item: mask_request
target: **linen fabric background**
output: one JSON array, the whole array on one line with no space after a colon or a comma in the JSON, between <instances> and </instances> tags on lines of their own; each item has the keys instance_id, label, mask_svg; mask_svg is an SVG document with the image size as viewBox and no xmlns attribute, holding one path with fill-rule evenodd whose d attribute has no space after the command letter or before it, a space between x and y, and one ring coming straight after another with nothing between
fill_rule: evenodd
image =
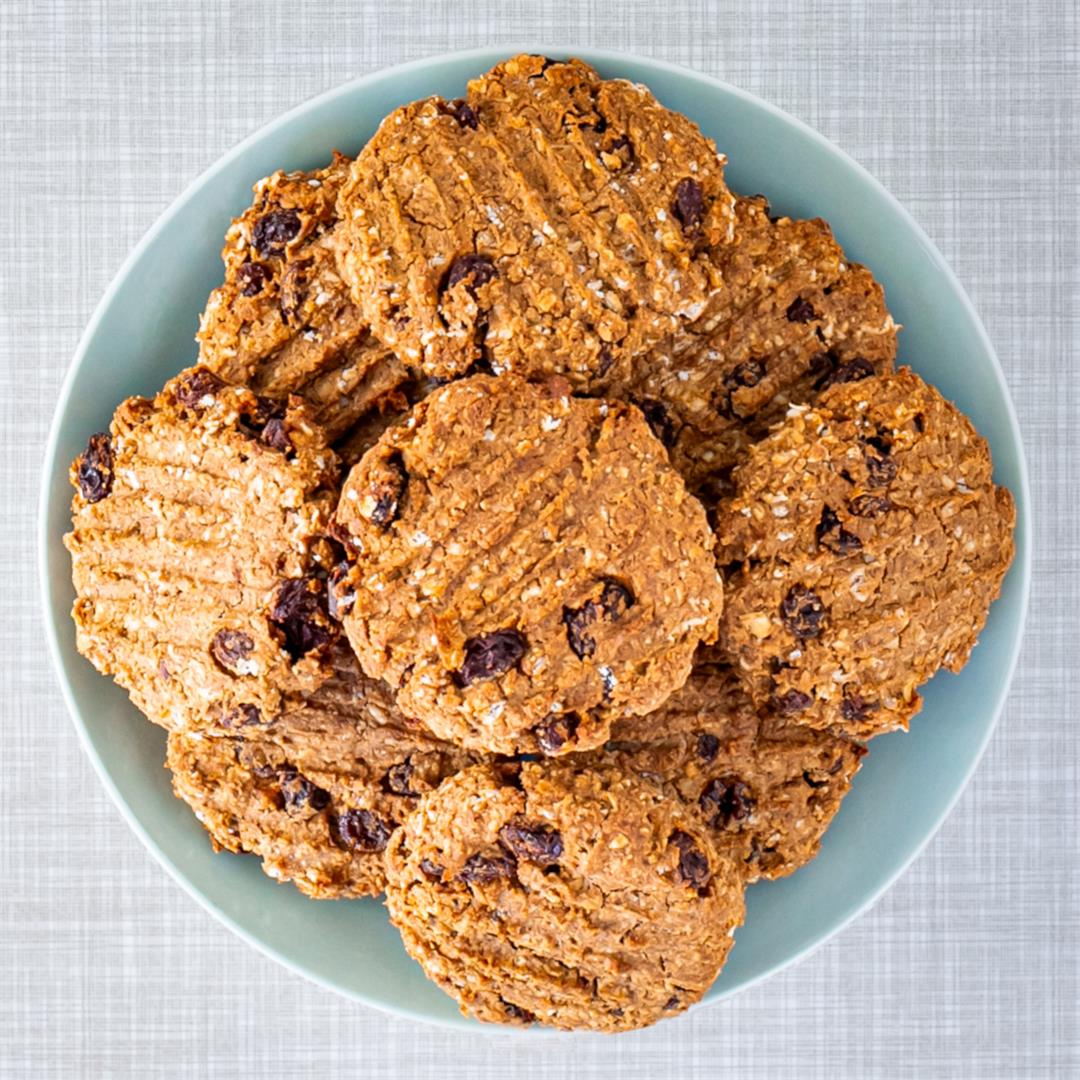
<instances>
[{"instance_id":1,"label":"linen fabric background","mask_svg":"<svg viewBox=\"0 0 1080 1080\"><path fill-rule=\"evenodd\" d=\"M425 2L120 3L0 0L0 431L4 442L0 569L0 1073L4 1078L159 1077L583 1078L736 1077L1066 1077L1080 1074L1080 671L1080 467L1080 289L1078 216L1080 57L1076 5L1068 0L936 3L773 0L740 6L680 0L532 0L526 5ZM912 211L959 275L997 346L1020 417L1033 481L1036 545L1034 595L1020 667L1005 714L973 782L931 846L876 906L808 960L733 1000L630 1036L520 1039L413 1026L334 996L277 967L220 927L164 873L124 824L81 751L44 651L34 569L34 523L42 449L59 387L84 324L124 257L176 194L237 141L293 105L363 72L445 50L518 42L596 45L643 53L715 75L766 98L814 126L861 162Z\"/></svg>"}]
</instances>

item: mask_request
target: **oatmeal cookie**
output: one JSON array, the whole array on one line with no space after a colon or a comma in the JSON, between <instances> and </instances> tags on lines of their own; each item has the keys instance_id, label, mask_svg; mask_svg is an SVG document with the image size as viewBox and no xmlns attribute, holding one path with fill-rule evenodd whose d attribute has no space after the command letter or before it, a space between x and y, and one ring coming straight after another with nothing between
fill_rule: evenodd
<instances>
[{"instance_id":1,"label":"oatmeal cookie","mask_svg":"<svg viewBox=\"0 0 1080 1080\"><path fill-rule=\"evenodd\" d=\"M717 530L722 560L742 564L730 578L720 641L758 705L772 704L793 722L863 738L906 725L921 705L917 687L943 666L960 671L975 643L1013 556L1014 503L1008 491L992 483L989 447L959 411L906 367L893 374L833 386L812 406L792 406L786 420L754 448L734 473L734 494L721 505Z\"/></svg>"},{"instance_id":2,"label":"oatmeal cookie","mask_svg":"<svg viewBox=\"0 0 1080 1080\"><path fill-rule=\"evenodd\" d=\"M641 777L566 761L556 763L474 767L458 774L425 798L391 839L386 853L388 910L409 952L433 980L457 1000L463 1011L485 1021L613 1031L641 1027L679 1012L700 998L722 966L744 911L740 869L717 846L700 818Z\"/></svg>"},{"instance_id":3,"label":"oatmeal cookie","mask_svg":"<svg viewBox=\"0 0 1080 1080\"><path fill-rule=\"evenodd\" d=\"M130 398L116 410L109 433L95 434L73 466L72 530L64 539L72 557L78 650L104 674L112 675L150 719L169 728L200 727L276 714L285 693L312 690L329 674L328 648L339 628L327 611L326 577L334 561L325 534L337 497L338 461L301 400L274 401L226 384L206 368L192 368L172 379L154 399Z\"/></svg>"},{"instance_id":4,"label":"oatmeal cookie","mask_svg":"<svg viewBox=\"0 0 1080 1080\"><path fill-rule=\"evenodd\" d=\"M350 640L366 672L397 687L399 705L442 737L477 750L557 754L602 744L615 717L652 710L686 680L697 643L713 639L723 599L704 510L686 491L638 409L625 403L573 398L562 378L537 386L509 376L473 376L440 389L415 408L409 419L388 431L347 477L336 518L337 532L353 565L334 590Z\"/></svg>"},{"instance_id":5,"label":"oatmeal cookie","mask_svg":"<svg viewBox=\"0 0 1080 1080\"><path fill-rule=\"evenodd\" d=\"M636 401L646 413L691 488L711 501L726 488L731 469L792 403L807 403L830 386L891 370L896 351L897 327L885 306L883 290L865 267L849 262L824 221L772 217L767 203L761 196L737 199L734 241L712 255L721 281L702 317L690 328L629 363L622 359L597 386L612 395Z\"/></svg>"},{"instance_id":6,"label":"oatmeal cookie","mask_svg":"<svg viewBox=\"0 0 1080 1080\"><path fill-rule=\"evenodd\" d=\"M339 232L336 205L338 192L349 173L350 159L336 153L328 167L308 172L277 172L255 184L253 205L231 224L222 254L225 267L224 283L211 294L199 325L200 362L228 381L275 398L295 393L306 399L316 419L346 460L356 460L367 446L354 446L367 418L405 406L400 390L407 376L405 366L373 336L338 272L335 255Z\"/></svg>"},{"instance_id":7,"label":"oatmeal cookie","mask_svg":"<svg viewBox=\"0 0 1080 1080\"><path fill-rule=\"evenodd\" d=\"M719 280L707 253L731 239L734 202L723 181L724 159L689 119L662 107L644 87L621 80L604 80L581 61L554 62L537 56L517 56L470 83L465 100L426 99L391 112L358 158L338 202L344 226L342 269L353 286L353 296L380 339L410 364L440 378L458 376L480 361L498 373L563 374L580 388L621 358L629 361L703 311Z\"/></svg>"},{"instance_id":8,"label":"oatmeal cookie","mask_svg":"<svg viewBox=\"0 0 1080 1080\"><path fill-rule=\"evenodd\" d=\"M849 739L793 724L772 712L757 712L729 666L700 657L687 683L653 714L620 721L612 727L612 742L599 754L625 771L636 772L673 788L683 803L699 807L714 832L714 842L743 868L747 881L785 876L812 860L861 763L866 749Z\"/></svg>"}]
</instances>

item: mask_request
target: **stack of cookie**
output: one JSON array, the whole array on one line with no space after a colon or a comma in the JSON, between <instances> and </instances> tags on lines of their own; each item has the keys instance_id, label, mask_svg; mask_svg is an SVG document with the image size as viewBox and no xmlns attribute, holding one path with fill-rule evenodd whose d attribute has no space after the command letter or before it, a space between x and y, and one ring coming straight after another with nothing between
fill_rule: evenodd
<instances>
[{"instance_id":1,"label":"stack of cookie","mask_svg":"<svg viewBox=\"0 0 1080 1080\"><path fill-rule=\"evenodd\" d=\"M940 668L960 669L974 644L1012 557L1013 501L992 479L988 447L956 409L908 369L893 370L897 328L869 271L847 261L824 222L774 217L762 197L734 197L723 183L724 158L687 118L664 109L643 87L601 79L585 65L522 55L470 83L465 99L420 101L391 113L355 162L336 154L325 170L269 176L226 236L224 284L211 295L199 326L200 359L150 399L130 398L74 464L72 551L79 649L168 734L167 766L216 847L258 855L266 872L318 899L384 895L408 951L470 1014L491 1021L619 1031L680 1012L704 994L727 957L749 883L790 873L813 857L874 735L905 726L919 707L918 686Z\"/></svg>"}]
</instances>

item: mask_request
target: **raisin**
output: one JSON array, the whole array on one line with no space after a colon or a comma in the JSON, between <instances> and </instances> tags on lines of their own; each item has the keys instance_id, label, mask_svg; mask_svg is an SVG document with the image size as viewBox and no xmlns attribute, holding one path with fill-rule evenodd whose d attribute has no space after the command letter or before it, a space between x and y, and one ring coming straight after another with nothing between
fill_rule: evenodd
<instances>
[{"instance_id":1,"label":"raisin","mask_svg":"<svg viewBox=\"0 0 1080 1080\"><path fill-rule=\"evenodd\" d=\"M295 578L284 581L279 588L269 616L270 620L283 635L285 648L294 661L328 643L333 636L333 629L328 617L325 583L315 578Z\"/></svg>"},{"instance_id":2,"label":"raisin","mask_svg":"<svg viewBox=\"0 0 1080 1080\"><path fill-rule=\"evenodd\" d=\"M390 793L401 796L415 796L417 793L409 787L413 768L410 760L406 759L406 761L397 763L388 769L383 779L383 788Z\"/></svg>"},{"instance_id":3,"label":"raisin","mask_svg":"<svg viewBox=\"0 0 1080 1080\"><path fill-rule=\"evenodd\" d=\"M897 463L891 456L880 457L870 453L864 454L867 471L867 481L869 486L877 488L888 486L897 475Z\"/></svg>"},{"instance_id":4,"label":"raisin","mask_svg":"<svg viewBox=\"0 0 1080 1080\"><path fill-rule=\"evenodd\" d=\"M720 778L715 778L706 785L699 798L699 804L704 812L708 815L713 826L722 829L728 829L732 824L746 820L750 815L755 804L750 795L750 788L742 781L733 775Z\"/></svg>"},{"instance_id":5,"label":"raisin","mask_svg":"<svg viewBox=\"0 0 1080 1080\"><path fill-rule=\"evenodd\" d=\"M635 601L634 596L630 589L614 578L603 578L603 585L599 600L600 606L607 618L613 621L619 619Z\"/></svg>"},{"instance_id":6,"label":"raisin","mask_svg":"<svg viewBox=\"0 0 1080 1080\"><path fill-rule=\"evenodd\" d=\"M606 166L612 171L628 171L634 169L637 163L636 152L634 145L628 136L624 134L601 147L601 158ZM603 128L597 128L598 132L606 129L606 121Z\"/></svg>"},{"instance_id":7,"label":"raisin","mask_svg":"<svg viewBox=\"0 0 1080 1080\"><path fill-rule=\"evenodd\" d=\"M925 432L925 420L922 413L916 413L913 419L913 423L917 431L921 434Z\"/></svg>"},{"instance_id":8,"label":"raisin","mask_svg":"<svg viewBox=\"0 0 1080 1080\"><path fill-rule=\"evenodd\" d=\"M112 489L114 474L113 468L114 462L110 435L106 433L97 433L90 436L85 451L78 459L76 473L78 488L84 499L89 503L96 503L109 495Z\"/></svg>"},{"instance_id":9,"label":"raisin","mask_svg":"<svg viewBox=\"0 0 1080 1080\"><path fill-rule=\"evenodd\" d=\"M220 666L232 675L251 674L245 669L245 662L254 650L254 640L245 632L229 629L224 629L217 632L212 639L210 650L213 656Z\"/></svg>"},{"instance_id":10,"label":"raisin","mask_svg":"<svg viewBox=\"0 0 1080 1080\"><path fill-rule=\"evenodd\" d=\"M825 607L820 597L813 591L801 585L794 585L788 592L781 603L780 612L782 620L789 631L796 637L804 640L819 637L821 630L821 625L826 613Z\"/></svg>"},{"instance_id":11,"label":"raisin","mask_svg":"<svg viewBox=\"0 0 1080 1080\"><path fill-rule=\"evenodd\" d=\"M237 282L242 296L250 297L261 293L272 276L270 269L264 264L260 262L248 262L239 267L237 274Z\"/></svg>"},{"instance_id":12,"label":"raisin","mask_svg":"<svg viewBox=\"0 0 1080 1080\"><path fill-rule=\"evenodd\" d=\"M674 445L676 434L673 422L664 404L658 400L651 398L637 398L632 401L641 411L654 435L668 448Z\"/></svg>"},{"instance_id":13,"label":"raisin","mask_svg":"<svg viewBox=\"0 0 1080 1080\"><path fill-rule=\"evenodd\" d=\"M469 638L465 643L465 658L456 679L460 687L467 687L475 682L500 676L515 666L527 650L527 639L515 628L504 628L487 634Z\"/></svg>"},{"instance_id":14,"label":"raisin","mask_svg":"<svg viewBox=\"0 0 1080 1080\"><path fill-rule=\"evenodd\" d=\"M259 218L252 231L253 244L261 257L281 256L286 245L297 236L301 228L301 218L295 209L274 210Z\"/></svg>"},{"instance_id":15,"label":"raisin","mask_svg":"<svg viewBox=\"0 0 1080 1080\"><path fill-rule=\"evenodd\" d=\"M526 860L542 867L557 865L563 851L562 835L554 828L546 824L517 820L505 824L499 831L499 842L519 860Z\"/></svg>"},{"instance_id":16,"label":"raisin","mask_svg":"<svg viewBox=\"0 0 1080 1080\"><path fill-rule=\"evenodd\" d=\"M589 600L577 608L563 607L563 621L567 629L568 645L580 660L594 655L596 648L596 641L589 629L602 617L609 621L617 621L635 601L634 595L625 585L613 578L603 578L601 591L597 600Z\"/></svg>"},{"instance_id":17,"label":"raisin","mask_svg":"<svg viewBox=\"0 0 1080 1080\"><path fill-rule=\"evenodd\" d=\"M451 266L446 278L445 289L448 290L463 282L467 291L476 299L476 289L493 280L498 275L494 263L490 257L482 254L467 254L456 259Z\"/></svg>"},{"instance_id":18,"label":"raisin","mask_svg":"<svg viewBox=\"0 0 1080 1080\"><path fill-rule=\"evenodd\" d=\"M680 880L689 885L700 893L704 891L711 877L708 860L692 836L682 830L674 830L669 838L669 844L677 849L679 853L678 872Z\"/></svg>"},{"instance_id":19,"label":"raisin","mask_svg":"<svg viewBox=\"0 0 1080 1080\"><path fill-rule=\"evenodd\" d=\"M766 373L766 366L762 360L755 358L750 358L735 366L730 372L726 373L723 379L723 384L727 391L719 411L729 418L734 418L737 414L734 403L734 395L740 389L751 388L759 384Z\"/></svg>"},{"instance_id":20,"label":"raisin","mask_svg":"<svg viewBox=\"0 0 1080 1080\"><path fill-rule=\"evenodd\" d=\"M690 178L684 178L676 185L672 207L672 213L681 225L685 234L694 235L698 232L704 219L705 209L703 189L697 181Z\"/></svg>"},{"instance_id":21,"label":"raisin","mask_svg":"<svg viewBox=\"0 0 1080 1080\"><path fill-rule=\"evenodd\" d=\"M441 110L455 119L460 127L474 130L478 129L478 116L475 110L463 99L456 99L439 107Z\"/></svg>"},{"instance_id":22,"label":"raisin","mask_svg":"<svg viewBox=\"0 0 1080 1080\"><path fill-rule=\"evenodd\" d=\"M260 438L267 446L282 452L290 452L293 447L285 428L284 421L277 418L271 418L263 428Z\"/></svg>"},{"instance_id":23,"label":"raisin","mask_svg":"<svg viewBox=\"0 0 1080 1080\"><path fill-rule=\"evenodd\" d=\"M350 587L346 582L350 567L348 562L343 560L335 565L328 578L327 591L327 606L330 617L340 622L343 618L347 616L355 601L355 589Z\"/></svg>"},{"instance_id":24,"label":"raisin","mask_svg":"<svg viewBox=\"0 0 1080 1080\"><path fill-rule=\"evenodd\" d=\"M445 871L444 867L424 857L420 862L419 866L422 873L431 881L442 882Z\"/></svg>"},{"instance_id":25,"label":"raisin","mask_svg":"<svg viewBox=\"0 0 1080 1080\"><path fill-rule=\"evenodd\" d=\"M514 879L516 875L516 862L511 854L503 852L492 854L476 853L468 858L456 878L462 882L483 884L505 879Z\"/></svg>"},{"instance_id":26,"label":"raisin","mask_svg":"<svg viewBox=\"0 0 1080 1080\"><path fill-rule=\"evenodd\" d=\"M845 685L840 706L840 713L845 722L856 723L864 721L877 707L876 703L868 701L857 691Z\"/></svg>"},{"instance_id":27,"label":"raisin","mask_svg":"<svg viewBox=\"0 0 1080 1080\"><path fill-rule=\"evenodd\" d=\"M713 760L717 755L719 748L719 740L717 736L711 733L700 733L697 740L697 752L698 756L707 761Z\"/></svg>"},{"instance_id":28,"label":"raisin","mask_svg":"<svg viewBox=\"0 0 1080 1080\"><path fill-rule=\"evenodd\" d=\"M556 755L569 743L573 741L580 722L580 716L576 712L553 713L534 729L539 748L544 755L551 756Z\"/></svg>"},{"instance_id":29,"label":"raisin","mask_svg":"<svg viewBox=\"0 0 1080 1080\"><path fill-rule=\"evenodd\" d=\"M331 817L329 822L331 838L336 845L344 849L372 853L383 851L387 845L395 824L387 821L370 810L356 808Z\"/></svg>"},{"instance_id":30,"label":"raisin","mask_svg":"<svg viewBox=\"0 0 1080 1080\"><path fill-rule=\"evenodd\" d=\"M799 323L805 323L817 317L815 310L809 302L798 295L786 309L786 316L789 321Z\"/></svg>"},{"instance_id":31,"label":"raisin","mask_svg":"<svg viewBox=\"0 0 1080 1080\"><path fill-rule=\"evenodd\" d=\"M870 362L862 357L855 357L849 361L843 363L832 353L818 355L824 357L826 361L826 371L814 384L814 389L820 391L825 390L835 385L859 381L874 375L874 369Z\"/></svg>"},{"instance_id":32,"label":"raisin","mask_svg":"<svg viewBox=\"0 0 1080 1080\"><path fill-rule=\"evenodd\" d=\"M400 452L394 451L373 463L370 483L360 503L360 513L375 526L385 529L399 516L401 502L408 484L408 475Z\"/></svg>"},{"instance_id":33,"label":"raisin","mask_svg":"<svg viewBox=\"0 0 1080 1080\"><path fill-rule=\"evenodd\" d=\"M676 995L672 995L663 1006L664 1011L669 1011L676 1008L680 1005L680 998Z\"/></svg>"},{"instance_id":34,"label":"raisin","mask_svg":"<svg viewBox=\"0 0 1080 1080\"><path fill-rule=\"evenodd\" d=\"M602 377L606 375L614 363L614 356L607 345L600 345L597 356L598 363L597 370L597 376Z\"/></svg>"},{"instance_id":35,"label":"raisin","mask_svg":"<svg viewBox=\"0 0 1080 1080\"><path fill-rule=\"evenodd\" d=\"M889 512L892 508L891 502L887 497L867 494L863 494L852 498L848 503L848 509L853 515L864 518L874 518Z\"/></svg>"},{"instance_id":36,"label":"raisin","mask_svg":"<svg viewBox=\"0 0 1080 1080\"><path fill-rule=\"evenodd\" d=\"M535 1015L530 1011L505 1000L501 999L504 1011L508 1018L526 1024L533 1023L536 1019Z\"/></svg>"},{"instance_id":37,"label":"raisin","mask_svg":"<svg viewBox=\"0 0 1080 1080\"><path fill-rule=\"evenodd\" d=\"M214 396L226 386L225 382L212 372L205 368L199 367L190 372L176 383L174 392L176 400L182 405L189 408L198 410L212 406Z\"/></svg>"},{"instance_id":38,"label":"raisin","mask_svg":"<svg viewBox=\"0 0 1080 1080\"><path fill-rule=\"evenodd\" d=\"M791 716L806 710L812 703L812 698L807 694L797 689L790 689L782 694L774 696L773 701L775 707L782 716Z\"/></svg>"},{"instance_id":39,"label":"raisin","mask_svg":"<svg viewBox=\"0 0 1080 1080\"><path fill-rule=\"evenodd\" d=\"M257 725L262 723L262 716L260 711L255 705L248 703L243 703L229 710L222 719L223 726L230 729L240 727Z\"/></svg>"},{"instance_id":40,"label":"raisin","mask_svg":"<svg viewBox=\"0 0 1080 1080\"><path fill-rule=\"evenodd\" d=\"M858 536L843 527L837 514L826 504L815 532L816 543L839 555L846 555L861 549L862 543Z\"/></svg>"},{"instance_id":41,"label":"raisin","mask_svg":"<svg viewBox=\"0 0 1080 1080\"><path fill-rule=\"evenodd\" d=\"M290 766L278 770L279 782L284 808L298 808L307 805L314 811L324 810L330 803L329 793L313 784Z\"/></svg>"}]
</instances>

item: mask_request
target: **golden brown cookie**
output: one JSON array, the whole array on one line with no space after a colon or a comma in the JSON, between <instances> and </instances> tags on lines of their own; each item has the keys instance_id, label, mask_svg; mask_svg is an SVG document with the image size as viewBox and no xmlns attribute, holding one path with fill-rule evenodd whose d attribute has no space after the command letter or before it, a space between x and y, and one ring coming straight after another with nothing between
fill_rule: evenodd
<instances>
[{"instance_id":1,"label":"golden brown cookie","mask_svg":"<svg viewBox=\"0 0 1080 1080\"><path fill-rule=\"evenodd\" d=\"M347 461L358 459L364 448L364 420L405 406L400 390L407 376L404 365L369 332L368 325L338 273L335 251L338 231L336 197L352 163L337 152L328 167L308 172L277 172L255 184L253 205L231 224L222 254L225 265L225 282L211 294L199 325L200 362L229 382L249 387L259 394L280 398L295 392L307 401L316 419Z\"/></svg>"},{"instance_id":2,"label":"golden brown cookie","mask_svg":"<svg viewBox=\"0 0 1080 1080\"><path fill-rule=\"evenodd\" d=\"M721 968L743 914L743 880L734 862L719 850L698 816L645 780L610 767L597 769L567 761L506 767L480 765L457 774L428 796L392 838L386 852L388 910L408 950L434 981L457 1000L463 1011L486 1021L614 1031L642 1027L679 1012L700 998Z\"/></svg>"},{"instance_id":3,"label":"golden brown cookie","mask_svg":"<svg viewBox=\"0 0 1080 1080\"><path fill-rule=\"evenodd\" d=\"M700 656L687 683L655 713L618 722L612 728L612 740L600 755L625 771L635 772L672 787L682 801L701 810L714 835L714 842L740 864L748 881L786 876L815 857L823 837L862 762L864 748L846 738L796 725L768 712L758 714L730 667Z\"/></svg>"},{"instance_id":4,"label":"golden brown cookie","mask_svg":"<svg viewBox=\"0 0 1080 1080\"><path fill-rule=\"evenodd\" d=\"M345 225L342 267L375 334L407 362L439 377L457 377L480 360L498 373L563 374L579 387L623 357L629 361L702 312L718 280L707 252L731 239L734 202L723 181L724 159L689 119L662 107L646 88L621 80L604 80L581 61L554 62L537 56L517 56L470 83L465 100L426 99L391 112L358 158L340 196L340 212Z\"/></svg>"},{"instance_id":5,"label":"golden brown cookie","mask_svg":"<svg viewBox=\"0 0 1080 1080\"><path fill-rule=\"evenodd\" d=\"M686 679L697 643L712 639L723 601L704 509L686 491L638 409L623 403L573 398L562 378L537 386L509 376L475 376L439 389L414 409L408 420L389 430L348 476L336 517L353 566L339 585L345 629L365 671L396 686L399 705L448 741L497 753L536 752L556 754L603 744L613 718L653 710Z\"/></svg>"},{"instance_id":6,"label":"golden brown cookie","mask_svg":"<svg viewBox=\"0 0 1080 1080\"><path fill-rule=\"evenodd\" d=\"M72 556L78 650L104 674L112 675L149 719L171 729L235 723L278 712L283 694L314 689L329 672L328 647L338 630L328 614L325 578L333 563L325 533L337 496L338 460L299 399L278 403L224 383L205 368L192 368L172 379L154 399L130 398L116 410L109 433L96 434L72 467L72 530L64 539Z\"/></svg>"},{"instance_id":7,"label":"golden brown cookie","mask_svg":"<svg viewBox=\"0 0 1080 1080\"><path fill-rule=\"evenodd\" d=\"M723 561L740 561L741 569L730 578L720 641L758 705L772 704L794 722L863 738L906 725L921 705L917 687L943 666L957 672L966 662L1012 558L1015 511L1010 492L992 484L989 448L965 416L906 367L893 374L833 386L812 406L792 406L786 420L752 449L734 473L735 494L721 505L717 532Z\"/></svg>"},{"instance_id":8,"label":"golden brown cookie","mask_svg":"<svg viewBox=\"0 0 1080 1080\"><path fill-rule=\"evenodd\" d=\"M720 281L698 323L632 362L620 361L598 385L606 392L638 402L669 449L674 463L693 490L713 497L726 488L731 469L792 403L807 403L829 386L890 370L896 353L896 326L885 306L883 290L866 268L848 261L825 221L772 218L763 197L737 198L734 241L712 253Z\"/></svg>"}]
</instances>

